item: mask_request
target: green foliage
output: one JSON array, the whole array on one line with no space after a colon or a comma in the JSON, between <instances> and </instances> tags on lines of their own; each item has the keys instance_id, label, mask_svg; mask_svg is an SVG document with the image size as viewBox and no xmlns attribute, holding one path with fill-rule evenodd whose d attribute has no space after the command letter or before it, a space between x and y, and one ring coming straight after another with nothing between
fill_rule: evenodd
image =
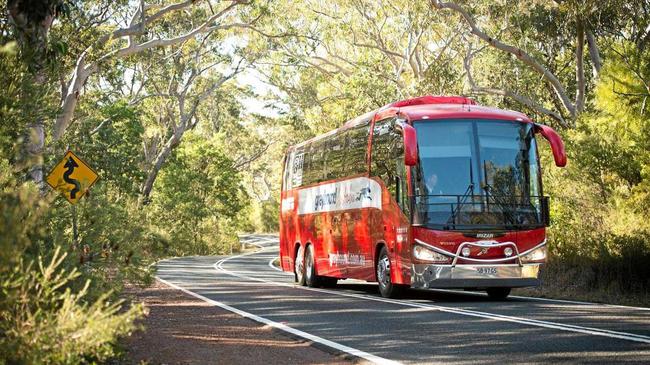
<instances>
[{"instance_id":1,"label":"green foliage","mask_svg":"<svg viewBox=\"0 0 650 365\"><path fill-rule=\"evenodd\" d=\"M127 310L123 310L123 302L113 300L112 286L99 289L102 283L109 283L107 279L99 280L98 275L90 274L91 266L84 265L77 269L77 260L67 259L70 255L61 252L61 248L51 248L55 241L66 245L70 242L61 233L51 234L46 222L55 223L61 218L53 215L47 198L43 200L33 184L19 182L14 176L7 161L3 159L0 163L0 204L3 208L0 218L0 327L0 363L23 363L27 364L50 363L76 364L82 362L102 361L114 355L114 343L119 336L128 335L134 327L133 321L142 314L142 308L136 304ZM97 279L91 282L89 278Z\"/></svg>"},{"instance_id":2,"label":"green foliage","mask_svg":"<svg viewBox=\"0 0 650 365\"><path fill-rule=\"evenodd\" d=\"M204 140L196 136L187 136L184 144L175 149L166 166L157 180L153 197L151 217L158 227L168 232L171 244L166 253L171 255L196 254L217 254L229 251L234 238L234 229L241 210L245 207L247 196L240 184L241 175L233 167L233 162L215 141Z\"/></svg>"},{"instance_id":3,"label":"green foliage","mask_svg":"<svg viewBox=\"0 0 650 365\"><path fill-rule=\"evenodd\" d=\"M650 212L649 190L650 182L650 152L648 141L650 125L650 114L643 101L649 96L643 82L650 77L650 57L639 55L635 47L625 43L616 47L604 67L597 85L593 109L583 115L577 129L565 132L570 163L564 171L546 170L547 191L553 198L553 224L550 231L553 262L549 269L557 276L562 265L574 267L580 274L583 291L604 291L613 295L630 294L650 297L650 272L647 264L650 260L650 224L646 218Z\"/></svg>"},{"instance_id":4,"label":"green foliage","mask_svg":"<svg viewBox=\"0 0 650 365\"><path fill-rule=\"evenodd\" d=\"M32 240L36 239L42 235L42 230L38 225L38 219L46 213L46 202L40 201L37 189L32 184L20 184L14 175L10 165L6 159L0 159L0 204L2 208L0 212L0 256L0 273L6 268L15 266L24 251L32 246Z\"/></svg>"},{"instance_id":5,"label":"green foliage","mask_svg":"<svg viewBox=\"0 0 650 365\"><path fill-rule=\"evenodd\" d=\"M143 154L141 146L144 132L144 127L141 120L141 114L135 107L131 106L124 99L118 99L101 106L97 111L91 114L81 123L74 138L81 141L86 148L78 152L92 157L93 166L97 166L98 172L103 180L109 181L119 195L138 196L139 189L145 177L142 167Z\"/></svg>"},{"instance_id":6,"label":"green foliage","mask_svg":"<svg viewBox=\"0 0 650 365\"><path fill-rule=\"evenodd\" d=\"M0 363L51 364L75 364L86 362L103 361L115 355L113 346L119 336L128 335L135 328L134 320L143 314L143 307L136 305L121 312L122 302L111 302L106 293L90 304L85 301L89 282L79 291L73 291L67 286L81 274L75 270L69 271L62 269L62 263L65 258L58 247L47 264L40 256L37 263L21 261L3 277L0 283L0 330L4 334L0 339Z\"/></svg>"},{"instance_id":7,"label":"green foliage","mask_svg":"<svg viewBox=\"0 0 650 365\"><path fill-rule=\"evenodd\" d=\"M56 104L52 103L53 97L51 88L36 85L34 76L29 73L27 68L18 56L15 41L6 41L0 35L0 84L3 88L0 94L0 152L4 158L7 158L16 170L23 168L26 162L26 156L22 156L20 148L22 142L28 135L27 125L29 121L55 116ZM37 104L37 100L43 101Z\"/></svg>"},{"instance_id":8,"label":"green foliage","mask_svg":"<svg viewBox=\"0 0 650 365\"><path fill-rule=\"evenodd\" d=\"M254 232L271 233L278 232L279 228L279 202L276 196L255 205L255 208L251 215L251 220L253 225L252 229Z\"/></svg>"}]
</instances>

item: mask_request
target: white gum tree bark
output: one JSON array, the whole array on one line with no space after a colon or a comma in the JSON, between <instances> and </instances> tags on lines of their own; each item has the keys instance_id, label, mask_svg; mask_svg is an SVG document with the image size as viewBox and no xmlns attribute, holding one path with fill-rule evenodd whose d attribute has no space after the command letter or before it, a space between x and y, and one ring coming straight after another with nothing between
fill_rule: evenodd
<instances>
[{"instance_id":1,"label":"white gum tree bark","mask_svg":"<svg viewBox=\"0 0 650 365\"><path fill-rule=\"evenodd\" d=\"M230 80L243 70L243 59L241 59L230 73L219 77L215 81L201 83L205 85L200 89L198 85L204 73L211 71L218 63L208 65L200 69L189 65L176 64L179 66L185 66L185 71L190 70L186 81L180 85L176 83L170 82L168 90L164 93L158 95L164 95L166 114L165 124L169 125L172 133L161 147L155 150L159 151L154 156L150 156L151 162L145 181L141 189L141 204L147 204L159 173L173 150L180 144L185 133L195 128L199 121L198 113L200 105L225 83ZM196 52L196 58L200 58L201 51L200 47Z\"/></svg>"},{"instance_id":2,"label":"white gum tree bark","mask_svg":"<svg viewBox=\"0 0 650 365\"><path fill-rule=\"evenodd\" d=\"M102 63L114 59L124 58L157 47L166 47L179 44L198 35L221 29L233 28L233 24L229 24L223 21L228 15L234 12L237 7L250 4L250 1L238 0L229 1L227 5L220 10L215 12L199 25L183 34L174 37L140 40L141 36L146 36L148 28L155 22L163 17L175 12L179 13L194 5L196 1L191 0L175 3L161 8L156 5L147 5L141 0L138 8L131 18L127 27L117 29L98 40L97 44L101 45L116 39L126 39L128 45L108 52L98 57L92 62L87 62L91 47L87 49L78 57L76 66L69 79L65 94L61 103L61 113L56 119L52 136L53 141L58 141L64 134L73 121L74 113L82 92L82 88L90 76L99 71Z\"/></svg>"},{"instance_id":3,"label":"white gum tree bark","mask_svg":"<svg viewBox=\"0 0 650 365\"><path fill-rule=\"evenodd\" d=\"M561 110L552 111L533 101L512 91L494 88L477 86L471 76L471 72L468 71L469 82L474 92L501 95L517 101L539 112L555 119L564 127L574 127L576 118L584 110L585 102L586 84L584 70L584 45L586 37L595 74L600 70L601 64L599 53L593 34L585 29L583 19L578 19L576 30L576 52L575 56L576 70L576 83L575 100L571 100L569 93L557 76L548 67L521 48L506 43L485 33L477 24L476 20L466 9L454 2L445 2L437 0L431 0L432 7L441 10L450 10L460 15L468 25L470 33L493 48L511 54L539 75L552 89L554 96L568 116L564 118ZM471 57L465 58L465 69L469 70L469 62Z\"/></svg>"}]
</instances>

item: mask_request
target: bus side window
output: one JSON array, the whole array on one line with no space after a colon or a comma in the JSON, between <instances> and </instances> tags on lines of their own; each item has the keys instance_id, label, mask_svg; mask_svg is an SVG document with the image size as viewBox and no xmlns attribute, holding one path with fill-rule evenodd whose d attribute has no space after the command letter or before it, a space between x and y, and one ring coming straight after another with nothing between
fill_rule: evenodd
<instances>
[{"instance_id":1,"label":"bus side window","mask_svg":"<svg viewBox=\"0 0 650 365\"><path fill-rule=\"evenodd\" d=\"M369 121L366 122L351 128L345 132L347 142L347 146L345 150L345 163L343 167L345 176L351 176L361 174L367 172L367 151L369 132Z\"/></svg>"},{"instance_id":2,"label":"bus side window","mask_svg":"<svg viewBox=\"0 0 650 365\"><path fill-rule=\"evenodd\" d=\"M305 146L305 162L303 181L303 185L310 185L318 182L320 177L320 161L318 151L316 148L317 146L313 144Z\"/></svg>"},{"instance_id":3,"label":"bus side window","mask_svg":"<svg viewBox=\"0 0 650 365\"><path fill-rule=\"evenodd\" d=\"M325 180L331 180L345 177L344 167L345 165L345 155L346 142L344 133L340 132L331 137L327 142L326 147L326 169Z\"/></svg>"},{"instance_id":4,"label":"bus side window","mask_svg":"<svg viewBox=\"0 0 650 365\"><path fill-rule=\"evenodd\" d=\"M327 167L326 168L325 144L322 139L313 143L312 146L313 179L312 183L319 183L323 181L325 176Z\"/></svg>"},{"instance_id":5,"label":"bus side window","mask_svg":"<svg viewBox=\"0 0 650 365\"><path fill-rule=\"evenodd\" d=\"M371 176L377 176L381 178L389 191L398 202L401 200L397 195L398 191L397 182L398 184L398 160L403 158L403 147L399 142L402 135L395 129L395 118L390 118L376 122L373 131L371 162Z\"/></svg>"},{"instance_id":6,"label":"bus side window","mask_svg":"<svg viewBox=\"0 0 650 365\"><path fill-rule=\"evenodd\" d=\"M301 151L295 151L292 153L291 164L291 187L297 187L303 185L303 173L304 153Z\"/></svg>"}]
</instances>

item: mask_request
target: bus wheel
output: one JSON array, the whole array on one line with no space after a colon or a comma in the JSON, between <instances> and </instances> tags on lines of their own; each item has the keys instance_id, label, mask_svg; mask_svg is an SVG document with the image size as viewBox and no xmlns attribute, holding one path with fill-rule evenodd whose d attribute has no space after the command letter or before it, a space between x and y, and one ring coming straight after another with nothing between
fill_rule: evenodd
<instances>
[{"instance_id":1,"label":"bus wheel","mask_svg":"<svg viewBox=\"0 0 650 365\"><path fill-rule=\"evenodd\" d=\"M304 249L302 245L298 248L296 255L294 264L294 268L295 280L298 285L305 285L305 269L304 264L305 260L304 259Z\"/></svg>"},{"instance_id":2,"label":"bus wheel","mask_svg":"<svg viewBox=\"0 0 650 365\"><path fill-rule=\"evenodd\" d=\"M309 245L306 249L304 263L305 261L304 275L305 279L304 280L306 285L310 287L317 287L319 284L319 278L316 274L314 259L314 252L313 245Z\"/></svg>"},{"instance_id":3,"label":"bus wheel","mask_svg":"<svg viewBox=\"0 0 650 365\"><path fill-rule=\"evenodd\" d=\"M380 293L383 297L394 298L399 296L403 290L404 287L401 285L393 284L391 281L391 273L390 275L391 266L386 247L382 247L377 261L376 268L376 274Z\"/></svg>"},{"instance_id":4,"label":"bus wheel","mask_svg":"<svg viewBox=\"0 0 650 365\"><path fill-rule=\"evenodd\" d=\"M511 288L501 287L493 287L491 288L487 288L486 291L490 299L501 300L506 299L509 295L511 291Z\"/></svg>"}]
</instances>

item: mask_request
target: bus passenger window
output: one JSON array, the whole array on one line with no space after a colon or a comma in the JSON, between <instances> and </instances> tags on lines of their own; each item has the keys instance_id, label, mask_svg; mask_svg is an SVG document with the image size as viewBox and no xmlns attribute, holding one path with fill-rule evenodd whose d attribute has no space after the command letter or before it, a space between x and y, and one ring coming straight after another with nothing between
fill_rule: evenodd
<instances>
[{"instance_id":1,"label":"bus passenger window","mask_svg":"<svg viewBox=\"0 0 650 365\"><path fill-rule=\"evenodd\" d=\"M347 142L347 147L345 150L345 156L344 175L349 176L361 174L367 172L367 161L366 157L368 144L369 132L369 122L366 122L353 127L345 131Z\"/></svg>"},{"instance_id":2,"label":"bus passenger window","mask_svg":"<svg viewBox=\"0 0 650 365\"><path fill-rule=\"evenodd\" d=\"M403 145L401 142L401 134L395 129L395 118L389 118L375 123L373 130L372 150L371 159L371 176L376 176L380 177L397 202L401 200L397 195L397 180L398 174L403 168L398 170L398 161L403 160Z\"/></svg>"}]
</instances>

